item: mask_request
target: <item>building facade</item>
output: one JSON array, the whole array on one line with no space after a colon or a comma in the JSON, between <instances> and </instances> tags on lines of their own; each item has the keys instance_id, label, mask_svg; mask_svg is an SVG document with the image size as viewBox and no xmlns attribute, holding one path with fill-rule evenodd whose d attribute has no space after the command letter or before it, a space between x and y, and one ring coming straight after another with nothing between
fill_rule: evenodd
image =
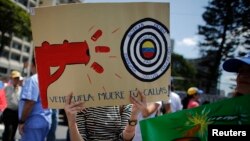
<instances>
[{"instance_id":1,"label":"building facade","mask_svg":"<svg viewBox=\"0 0 250 141\"><path fill-rule=\"evenodd\" d=\"M0 77L4 77L9 75L8 74L13 70L17 70L21 72L24 77L29 76L30 72L29 68L27 67L33 56L33 45L32 41L28 41L27 38L23 37L24 38L19 38L15 36L14 35L9 45L4 47L4 48L3 52L1 57L0 55ZM63 3L68 3L81 2L78 0L10 0L28 12L30 8L35 7L41 6L56 5ZM0 35L1 37L1 32Z\"/></svg>"},{"instance_id":2,"label":"building facade","mask_svg":"<svg viewBox=\"0 0 250 141\"><path fill-rule=\"evenodd\" d=\"M31 59L33 54L33 50L32 41L31 42L26 39L28 38L22 37L24 38L19 38L14 35L13 34L12 40L11 40L9 45L4 47L2 55L0 58L0 76L7 76L11 71L12 70L17 70L23 73L24 76L28 74L28 70L26 69L24 69L25 63L31 61ZM35 7L39 5L40 0L10 0L28 12L31 7Z\"/></svg>"}]
</instances>

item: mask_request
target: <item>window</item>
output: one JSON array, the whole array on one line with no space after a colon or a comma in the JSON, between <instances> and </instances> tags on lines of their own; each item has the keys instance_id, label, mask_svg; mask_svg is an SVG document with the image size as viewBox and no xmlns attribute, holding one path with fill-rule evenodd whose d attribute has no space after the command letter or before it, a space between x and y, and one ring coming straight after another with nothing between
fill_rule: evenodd
<instances>
[{"instance_id":1,"label":"window","mask_svg":"<svg viewBox=\"0 0 250 141\"><path fill-rule=\"evenodd\" d=\"M14 41L13 42L12 48L14 48L21 51L22 45L21 44Z\"/></svg>"},{"instance_id":2,"label":"window","mask_svg":"<svg viewBox=\"0 0 250 141\"><path fill-rule=\"evenodd\" d=\"M18 3L24 4L22 5L27 6L28 0L16 0L20 2Z\"/></svg>"},{"instance_id":3,"label":"window","mask_svg":"<svg viewBox=\"0 0 250 141\"><path fill-rule=\"evenodd\" d=\"M20 55L13 53L11 55L11 59L19 62L20 58Z\"/></svg>"},{"instance_id":4,"label":"window","mask_svg":"<svg viewBox=\"0 0 250 141\"><path fill-rule=\"evenodd\" d=\"M23 51L27 53L31 52L30 51L30 47L25 45L24 48L24 50Z\"/></svg>"},{"instance_id":5,"label":"window","mask_svg":"<svg viewBox=\"0 0 250 141\"><path fill-rule=\"evenodd\" d=\"M27 62L29 58L27 57L23 57L22 62Z\"/></svg>"},{"instance_id":6,"label":"window","mask_svg":"<svg viewBox=\"0 0 250 141\"><path fill-rule=\"evenodd\" d=\"M30 6L28 7L35 7L37 6L33 3L30 3Z\"/></svg>"},{"instance_id":7,"label":"window","mask_svg":"<svg viewBox=\"0 0 250 141\"><path fill-rule=\"evenodd\" d=\"M8 70L6 69L8 68L0 67L0 73L5 74L6 74Z\"/></svg>"},{"instance_id":8,"label":"window","mask_svg":"<svg viewBox=\"0 0 250 141\"><path fill-rule=\"evenodd\" d=\"M3 50L2 57L6 58L7 60L9 56L9 51Z\"/></svg>"}]
</instances>

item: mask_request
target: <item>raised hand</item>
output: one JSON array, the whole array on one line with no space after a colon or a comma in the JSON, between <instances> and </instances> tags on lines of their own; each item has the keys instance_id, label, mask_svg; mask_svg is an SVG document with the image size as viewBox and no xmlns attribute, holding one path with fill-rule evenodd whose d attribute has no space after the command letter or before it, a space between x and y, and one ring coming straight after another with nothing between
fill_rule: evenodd
<instances>
[{"instance_id":1,"label":"raised hand","mask_svg":"<svg viewBox=\"0 0 250 141\"><path fill-rule=\"evenodd\" d=\"M132 113L130 114L138 115L139 112L141 112L147 108L147 104L145 95L140 91L138 91L139 96L140 97L136 98L133 96L130 97L130 100L133 105L132 108Z\"/></svg>"},{"instance_id":2,"label":"raised hand","mask_svg":"<svg viewBox=\"0 0 250 141\"><path fill-rule=\"evenodd\" d=\"M77 113L85 109L84 102L80 101L76 102L72 102L73 93L71 93L66 97L66 101L64 109L68 120L68 124L72 124L76 123L76 117Z\"/></svg>"}]
</instances>

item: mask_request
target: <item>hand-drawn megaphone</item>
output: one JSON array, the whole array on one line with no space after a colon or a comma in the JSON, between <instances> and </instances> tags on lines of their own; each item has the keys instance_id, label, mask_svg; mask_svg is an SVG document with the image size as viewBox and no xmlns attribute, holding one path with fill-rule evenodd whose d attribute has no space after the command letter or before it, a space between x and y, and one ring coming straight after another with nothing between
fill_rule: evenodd
<instances>
[{"instance_id":1,"label":"hand-drawn megaphone","mask_svg":"<svg viewBox=\"0 0 250 141\"><path fill-rule=\"evenodd\" d=\"M46 41L43 42L41 47L35 47L35 58L37 66L38 79L43 108L48 108L47 90L48 86L54 82L61 76L65 69L66 65L77 64L83 64L87 65L90 59L89 50L89 49L88 45L86 41L82 42L73 42L69 43L66 39L62 44L53 44L51 45ZM51 74L49 69L52 67L58 67L58 69L55 73Z\"/></svg>"}]
</instances>

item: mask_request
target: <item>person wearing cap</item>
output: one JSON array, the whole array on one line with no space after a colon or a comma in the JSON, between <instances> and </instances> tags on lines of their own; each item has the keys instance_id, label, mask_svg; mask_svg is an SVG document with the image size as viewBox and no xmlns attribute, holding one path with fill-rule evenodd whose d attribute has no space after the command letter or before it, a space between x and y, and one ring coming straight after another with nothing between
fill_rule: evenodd
<instances>
[{"instance_id":1,"label":"person wearing cap","mask_svg":"<svg viewBox=\"0 0 250 141\"><path fill-rule=\"evenodd\" d=\"M249 54L245 57L229 59L224 62L222 66L224 70L228 72L237 73L236 83L236 87L234 96L238 96L248 94L250 94L250 53L247 53Z\"/></svg>"},{"instance_id":2,"label":"person wearing cap","mask_svg":"<svg viewBox=\"0 0 250 141\"><path fill-rule=\"evenodd\" d=\"M187 91L187 96L183 99L182 103L183 105L183 109L188 109L200 106L200 101L199 103L200 95L201 94L203 93L201 89L200 91L197 87L190 87Z\"/></svg>"},{"instance_id":3,"label":"person wearing cap","mask_svg":"<svg viewBox=\"0 0 250 141\"><path fill-rule=\"evenodd\" d=\"M11 82L10 85L6 86L5 89L6 98L7 102L7 106L4 111L2 116L3 120L4 126L5 127L2 135L3 141L13 141L15 140L15 136L18 125L18 107L19 99L22 88L19 84L20 84L20 80L21 74L19 71L13 70L10 75Z\"/></svg>"}]
</instances>

